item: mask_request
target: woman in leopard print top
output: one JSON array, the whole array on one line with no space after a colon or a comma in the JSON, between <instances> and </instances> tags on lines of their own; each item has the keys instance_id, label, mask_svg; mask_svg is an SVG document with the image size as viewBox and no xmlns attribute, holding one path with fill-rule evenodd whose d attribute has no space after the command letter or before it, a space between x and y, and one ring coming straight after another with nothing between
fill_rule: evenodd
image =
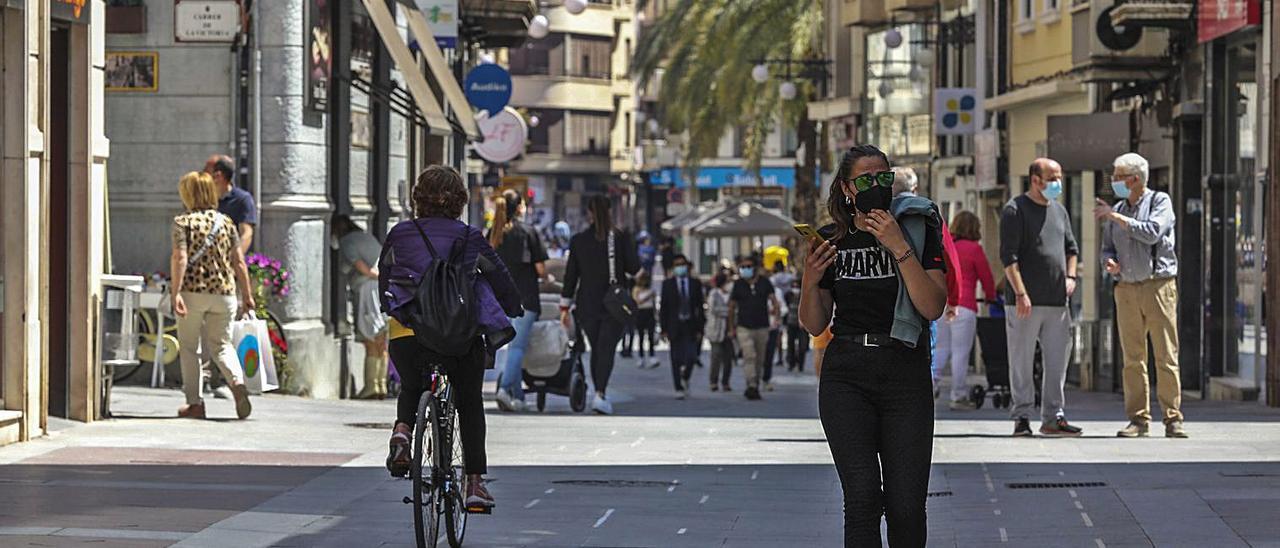
<instances>
[{"instance_id":1,"label":"woman in leopard print top","mask_svg":"<svg viewBox=\"0 0 1280 548\"><path fill-rule=\"evenodd\" d=\"M175 217L171 231L173 244L171 260L173 304L177 322L183 385L186 403L178 412L179 417L205 418L205 408L201 395L202 378L197 347L203 346L228 380L235 398L237 415L241 420L249 416L251 407L244 381L244 372L232 344L231 323L237 312L236 287L240 288L242 298L239 313L255 309L247 268L240 250L238 233L230 218L217 211L219 193L210 175L191 171L179 181L179 194L188 211Z\"/></svg>"}]
</instances>

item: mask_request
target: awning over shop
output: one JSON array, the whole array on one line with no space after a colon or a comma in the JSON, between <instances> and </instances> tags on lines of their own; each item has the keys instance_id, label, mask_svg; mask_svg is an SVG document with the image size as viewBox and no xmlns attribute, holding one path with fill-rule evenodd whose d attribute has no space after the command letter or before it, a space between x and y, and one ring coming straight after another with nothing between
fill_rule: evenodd
<instances>
[{"instance_id":1,"label":"awning over shop","mask_svg":"<svg viewBox=\"0 0 1280 548\"><path fill-rule=\"evenodd\" d=\"M458 122L470 141L484 140L473 114L471 107L440 49L425 17L418 8L402 4L411 31L415 37L434 79L442 90Z\"/></svg>"},{"instance_id":2,"label":"awning over shop","mask_svg":"<svg viewBox=\"0 0 1280 548\"><path fill-rule=\"evenodd\" d=\"M795 186L795 167L762 167L759 179L750 171L737 167L701 167L694 177L697 188L720 188L734 186L755 186L759 184L791 188ZM667 167L650 172L651 182L656 185L671 185L675 187L686 187L687 183L684 177L684 170L676 167Z\"/></svg>"},{"instance_id":3,"label":"awning over shop","mask_svg":"<svg viewBox=\"0 0 1280 548\"><path fill-rule=\"evenodd\" d=\"M786 216L771 211L749 202L727 204L720 213L696 225L690 227L693 234L700 237L742 237L787 235L793 233L794 221Z\"/></svg>"},{"instance_id":4,"label":"awning over shop","mask_svg":"<svg viewBox=\"0 0 1280 548\"><path fill-rule=\"evenodd\" d=\"M452 131L443 111L422 74L412 54L399 33L394 19L385 3L381 0L361 0L397 69L403 74L407 86L431 133L437 135L450 135Z\"/></svg>"}]
</instances>

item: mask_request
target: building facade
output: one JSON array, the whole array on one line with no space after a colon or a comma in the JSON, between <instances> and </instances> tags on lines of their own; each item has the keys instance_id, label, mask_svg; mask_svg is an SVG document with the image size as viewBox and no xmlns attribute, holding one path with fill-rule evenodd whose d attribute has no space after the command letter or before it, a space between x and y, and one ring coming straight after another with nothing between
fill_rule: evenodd
<instances>
[{"instance_id":1,"label":"building facade","mask_svg":"<svg viewBox=\"0 0 1280 548\"><path fill-rule=\"evenodd\" d=\"M106 168L109 145L103 131L104 4L101 0L0 3L0 151L0 234L0 289L0 445L45 435L49 416L90 422L100 416L99 331L103 292L100 286L104 271Z\"/></svg>"}]
</instances>

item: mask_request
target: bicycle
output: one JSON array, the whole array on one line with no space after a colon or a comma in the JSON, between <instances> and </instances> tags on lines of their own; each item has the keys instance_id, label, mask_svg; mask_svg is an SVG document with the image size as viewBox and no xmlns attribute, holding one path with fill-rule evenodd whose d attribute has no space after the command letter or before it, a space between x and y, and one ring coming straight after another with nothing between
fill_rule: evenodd
<instances>
[{"instance_id":1,"label":"bicycle","mask_svg":"<svg viewBox=\"0 0 1280 548\"><path fill-rule=\"evenodd\" d=\"M424 372L429 388L420 396L413 437L410 476L413 486L412 498L404 497L403 502L414 506L414 525L417 544L420 548L436 548L440 535L440 519L445 517L445 526L448 543L452 548L460 548L465 534L468 514L473 513L491 513L491 508L468 509L465 504L466 491L463 448L461 443L455 443L455 437L459 430L459 420L455 406L451 384L439 365L433 364Z\"/></svg>"}]
</instances>

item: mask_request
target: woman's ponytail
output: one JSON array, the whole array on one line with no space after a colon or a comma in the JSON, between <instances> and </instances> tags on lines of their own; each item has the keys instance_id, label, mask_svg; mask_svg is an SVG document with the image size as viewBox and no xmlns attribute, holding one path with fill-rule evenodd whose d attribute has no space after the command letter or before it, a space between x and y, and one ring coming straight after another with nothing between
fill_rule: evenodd
<instances>
[{"instance_id":1,"label":"woman's ponytail","mask_svg":"<svg viewBox=\"0 0 1280 548\"><path fill-rule=\"evenodd\" d=\"M495 248L499 247L503 240L508 226L507 201L505 195L501 195L495 198L495 204L493 222L489 238L490 245Z\"/></svg>"}]
</instances>

